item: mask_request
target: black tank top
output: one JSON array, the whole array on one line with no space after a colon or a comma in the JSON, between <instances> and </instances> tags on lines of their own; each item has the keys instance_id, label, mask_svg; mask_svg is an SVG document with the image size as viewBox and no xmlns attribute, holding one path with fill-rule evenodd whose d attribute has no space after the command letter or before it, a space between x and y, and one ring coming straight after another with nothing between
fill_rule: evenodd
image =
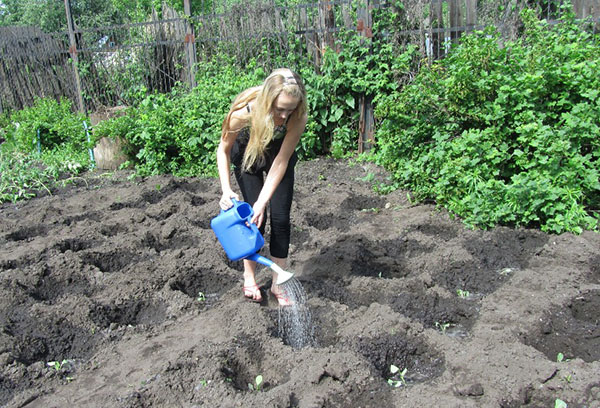
<instances>
[{"instance_id":1,"label":"black tank top","mask_svg":"<svg viewBox=\"0 0 600 408\"><path fill-rule=\"evenodd\" d=\"M274 159L280 151L285 136L287 132L287 124L291 116L288 116L283 124L275 127L273 137L265 149L264 156L257 158L257 162L252 167L250 172L268 171L271 166ZM238 134L231 153L231 159L233 164L237 167L241 167L244 153L249 141L250 133L250 125L241 129ZM250 112L250 108L247 104L247 111Z\"/></svg>"}]
</instances>

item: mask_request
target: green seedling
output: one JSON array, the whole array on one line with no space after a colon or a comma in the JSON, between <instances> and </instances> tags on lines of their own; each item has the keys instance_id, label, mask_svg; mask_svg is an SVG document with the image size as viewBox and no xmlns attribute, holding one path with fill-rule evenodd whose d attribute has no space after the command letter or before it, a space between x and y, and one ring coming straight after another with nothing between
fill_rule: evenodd
<instances>
[{"instance_id":1,"label":"green seedling","mask_svg":"<svg viewBox=\"0 0 600 408\"><path fill-rule=\"evenodd\" d=\"M569 384L572 382L572 375L570 374L566 374L568 375L563 376L563 380Z\"/></svg>"},{"instance_id":2,"label":"green seedling","mask_svg":"<svg viewBox=\"0 0 600 408\"><path fill-rule=\"evenodd\" d=\"M205 294L204 293L200 291L199 293L198 291L198 295L197 300L199 302L205 302L206 300Z\"/></svg>"},{"instance_id":3,"label":"green seedling","mask_svg":"<svg viewBox=\"0 0 600 408\"><path fill-rule=\"evenodd\" d=\"M562 400L557 398L555 401L555 403L554 408L567 408L567 404L563 401Z\"/></svg>"},{"instance_id":4,"label":"green seedling","mask_svg":"<svg viewBox=\"0 0 600 408\"><path fill-rule=\"evenodd\" d=\"M404 368L401 372L398 367L392 364L390 367L390 372L394 375L398 375L400 379L399 380L395 380L391 378L387 380L388 384L393 387L399 387L406 384L405 376L407 372L407 368Z\"/></svg>"},{"instance_id":5,"label":"green seedling","mask_svg":"<svg viewBox=\"0 0 600 408\"><path fill-rule=\"evenodd\" d=\"M47 366L54 368L56 371L60 371L65 365L66 364L68 364L68 360L65 359L60 362L58 361L53 361L47 362Z\"/></svg>"},{"instance_id":6,"label":"green seedling","mask_svg":"<svg viewBox=\"0 0 600 408\"><path fill-rule=\"evenodd\" d=\"M447 329L452 326L452 324L448 322L443 323L437 322L435 322L435 326L441 331L441 333L445 335Z\"/></svg>"},{"instance_id":7,"label":"green seedling","mask_svg":"<svg viewBox=\"0 0 600 408\"><path fill-rule=\"evenodd\" d=\"M381 210L379 208L373 207L374 208L369 208L361 209L361 212L368 212L377 213Z\"/></svg>"},{"instance_id":8,"label":"green seedling","mask_svg":"<svg viewBox=\"0 0 600 408\"><path fill-rule=\"evenodd\" d=\"M459 289L458 288L456 292L458 296L464 299L470 296L470 292L466 290Z\"/></svg>"},{"instance_id":9,"label":"green seedling","mask_svg":"<svg viewBox=\"0 0 600 408\"><path fill-rule=\"evenodd\" d=\"M560 363L561 362L566 362L571 360L567 359L566 359L563 353L560 352L557 354L556 361Z\"/></svg>"},{"instance_id":10,"label":"green seedling","mask_svg":"<svg viewBox=\"0 0 600 408\"><path fill-rule=\"evenodd\" d=\"M262 375L257 375L255 379L255 384L248 383L248 386L251 391L260 391L262 383L263 383L263 379Z\"/></svg>"}]
</instances>

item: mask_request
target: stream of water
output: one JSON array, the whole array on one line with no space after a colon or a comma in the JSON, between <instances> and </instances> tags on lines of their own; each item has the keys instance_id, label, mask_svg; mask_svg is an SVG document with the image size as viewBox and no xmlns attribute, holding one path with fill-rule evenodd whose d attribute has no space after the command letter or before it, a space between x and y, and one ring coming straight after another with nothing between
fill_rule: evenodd
<instances>
[{"instance_id":1,"label":"stream of water","mask_svg":"<svg viewBox=\"0 0 600 408\"><path fill-rule=\"evenodd\" d=\"M291 278L280 286L286 293L292 305L279 307L278 324L278 336L287 344L296 349L311 346L316 346L316 342L314 334L314 329L308 304L306 293L301 283L295 278Z\"/></svg>"}]
</instances>

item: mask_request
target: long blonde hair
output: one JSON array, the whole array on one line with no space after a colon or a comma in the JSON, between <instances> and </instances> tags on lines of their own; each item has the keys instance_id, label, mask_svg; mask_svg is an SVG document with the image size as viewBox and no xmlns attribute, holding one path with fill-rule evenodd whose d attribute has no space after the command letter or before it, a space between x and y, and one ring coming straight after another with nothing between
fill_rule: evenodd
<instances>
[{"instance_id":1,"label":"long blonde hair","mask_svg":"<svg viewBox=\"0 0 600 408\"><path fill-rule=\"evenodd\" d=\"M291 115L290 119L301 117L307 113L306 98L306 92L303 82L299 75L287 68L281 68L273 71L265 80L262 85L247 89L236 96L222 125L222 138L226 137L229 132L236 132L242 129L230 129L229 125L232 113L243 108L253 101L255 102L251 111L241 118L250 125L250 137L243 158L242 169L247 172L256 162L264 157L266 148L273 138L274 126L272 111L274 102L282 92L299 100L298 106Z\"/></svg>"}]
</instances>

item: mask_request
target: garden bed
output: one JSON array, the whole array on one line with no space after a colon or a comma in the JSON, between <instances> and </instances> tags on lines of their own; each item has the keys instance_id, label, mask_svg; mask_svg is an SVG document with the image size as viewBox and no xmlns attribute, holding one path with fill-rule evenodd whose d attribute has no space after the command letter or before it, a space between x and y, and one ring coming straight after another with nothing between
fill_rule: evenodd
<instances>
[{"instance_id":1,"label":"garden bed","mask_svg":"<svg viewBox=\"0 0 600 408\"><path fill-rule=\"evenodd\" d=\"M403 191L380 197L371 190L374 182L385 181L385 172L369 164L322 159L298 164L292 218L290 265L307 294L317 344L296 350L279 336L277 301L265 291L263 304L247 302L242 295L241 263L228 261L210 227L210 219L218 214L219 185L217 180L159 176L129 182L127 173L91 174L85 180L49 195L0 207L0 317L2 324L0 339L0 405L8 407L130 407L175 406L313 407L452 406L551 407L558 398L575 407L600 407L600 236L596 233L551 235L535 230L500 227L488 231L472 230L431 205L410 203ZM266 290L270 285L270 274L261 268L257 280ZM259 374L264 378L259 391L248 388ZM403 379L389 371L392 364L404 372Z\"/></svg>"}]
</instances>

